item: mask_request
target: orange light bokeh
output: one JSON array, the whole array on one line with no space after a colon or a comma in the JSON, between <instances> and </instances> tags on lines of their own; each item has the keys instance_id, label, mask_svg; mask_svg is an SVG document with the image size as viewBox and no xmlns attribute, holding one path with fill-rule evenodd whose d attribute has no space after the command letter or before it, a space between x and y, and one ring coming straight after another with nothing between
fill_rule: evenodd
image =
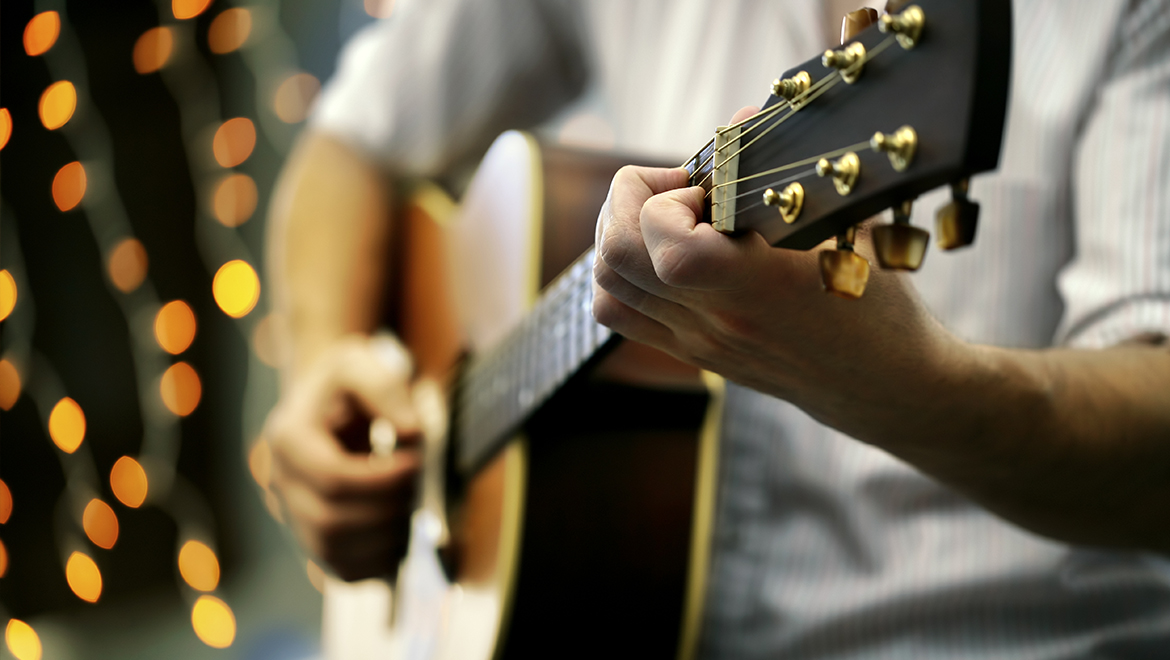
<instances>
[{"instance_id":1,"label":"orange light bokeh","mask_svg":"<svg viewBox=\"0 0 1170 660\"><path fill-rule=\"evenodd\" d=\"M13 507L13 502L10 490L4 481L0 479L0 524L6 523L11 515Z\"/></svg>"},{"instance_id":2,"label":"orange light bokeh","mask_svg":"<svg viewBox=\"0 0 1170 660\"><path fill-rule=\"evenodd\" d=\"M18 295L16 284L14 279L8 269L0 270L0 321L2 321L10 315L16 304Z\"/></svg>"},{"instance_id":3,"label":"orange light bokeh","mask_svg":"<svg viewBox=\"0 0 1170 660\"><path fill-rule=\"evenodd\" d=\"M277 116L286 123L298 123L306 119L320 90L320 81L309 73L297 73L286 78L279 86L274 97L274 110Z\"/></svg>"},{"instance_id":4,"label":"orange light bokeh","mask_svg":"<svg viewBox=\"0 0 1170 660\"><path fill-rule=\"evenodd\" d=\"M11 409L19 398L22 390L22 384L19 373L13 363L6 359L0 361L0 409L7 411Z\"/></svg>"},{"instance_id":5,"label":"orange light bokeh","mask_svg":"<svg viewBox=\"0 0 1170 660\"><path fill-rule=\"evenodd\" d=\"M169 353L174 354L182 353L191 345L196 333L196 318L189 305L180 299L166 304L157 313L154 326L155 337L160 346Z\"/></svg>"},{"instance_id":6,"label":"orange light bokeh","mask_svg":"<svg viewBox=\"0 0 1170 660\"><path fill-rule=\"evenodd\" d=\"M244 162L251 154L256 144L256 135L254 126L251 120L243 117L237 117L226 121L219 127L215 133L213 141L213 153L216 160L221 166L227 168L234 167Z\"/></svg>"},{"instance_id":7,"label":"orange light bokeh","mask_svg":"<svg viewBox=\"0 0 1170 660\"><path fill-rule=\"evenodd\" d=\"M272 459L271 449L267 441L263 440L259 440L253 446L248 455L248 463L251 474L258 485L266 490L270 484Z\"/></svg>"},{"instance_id":8,"label":"orange light bokeh","mask_svg":"<svg viewBox=\"0 0 1170 660\"><path fill-rule=\"evenodd\" d=\"M232 644L236 631L236 624L234 615L229 606L220 599L207 595L199 596L193 608L191 619L194 630L201 641L214 648L226 648Z\"/></svg>"},{"instance_id":9,"label":"orange light bokeh","mask_svg":"<svg viewBox=\"0 0 1170 660\"><path fill-rule=\"evenodd\" d=\"M166 66L172 56L174 48L174 36L172 30L167 27L156 27L148 30L139 37L134 46L132 58L135 70L140 74L147 74L155 72Z\"/></svg>"},{"instance_id":10,"label":"orange light bokeh","mask_svg":"<svg viewBox=\"0 0 1170 660\"><path fill-rule=\"evenodd\" d=\"M83 529L92 543L104 549L111 549L116 543L119 532L119 524L116 515L111 507L101 500L95 498L90 501L83 512Z\"/></svg>"},{"instance_id":11,"label":"orange light bokeh","mask_svg":"<svg viewBox=\"0 0 1170 660\"><path fill-rule=\"evenodd\" d=\"M211 3L211 0L172 0L172 10L175 18L180 20L193 18L205 11Z\"/></svg>"},{"instance_id":12,"label":"orange light bokeh","mask_svg":"<svg viewBox=\"0 0 1170 660\"><path fill-rule=\"evenodd\" d=\"M10 111L6 108L0 108L0 150L2 150L7 143L11 135L12 129L12 121Z\"/></svg>"},{"instance_id":13,"label":"orange light bokeh","mask_svg":"<svg viewBox=\"0 0 1170 660\"><path fill-rule=\"evenodd\" d=\"M39 100L38 107L39 116L44 126L50 130L54 130L65 125L73 115L76 109L77 101L76 89L70 81L59 81L46 88Z\"/></svg>"},{"instance_id":14,"label":"orange light bokeh","mask_svg":"<svg viewBox=\"0 0 1170 660\"><path fill-rule=\"evenodd\" d=\"M364 0L364 8L368 15L375 18L388 18L391 14L396 0Z\"/></svg>"},{"instance_id":15,"label":"orange light bokeh","mask_svg":"<svg viewBox=\"0 0 1170 660\"><path fill-rule=\"evenodd\" d=\"M80 162L75 161L64 166L55 175L52 185L52 195L55 203L62 212L71 210L79 204L84 196L87 184L87 177L84 168Z\"/></svg>"},{"instance_id":16,"label":"orange light bokeh","mask_svg":"<svg viewBox=\"0 0 1170 660\"><path fill-rule=\"evenodd\" d=\"M220 13L212 22L209 28L208 39L209 49L215 54L225 54L236 50L245 44L250 34L252 26L252 15L248 9L240 8L231 8Z\"/></svg>"},{"instance_id":17,"label":"orange light bokeh","mask_svg":"<svg viewBox=\"0 0 1170 660\"><path fill-rule=\"evenodd\" d=\"M191 539L183 545L179 553L178 562L180 573L186 583L198 591L212 591L217 587L220 575L220 567L214 552L205 544Z\"/></svg>"},{"instance_id":18,"label":"orange light bokeh","mask_svg":"<svg viewBox=\"0 0 1170 660\"><path fill-rule=\"evenodd\" d=\"M60 19L57 11L46 11L38 14L31 19L24 30L23 41L26 53L30 56L38 56L44 54L55 44L60 32Z\"/></svg>"},{"instance_id":19,"label":"orange light bokeh","mask_svg":"<svg viewBox=\"0 0 1170 660\"><path fill-rule=\"evenodd\" d=\"M8 555L7 550L2 541L0 541L0 579L6 574L8 566Z\"/></svg>"},{"instance_id":20,"label":"orange light bokeh","mask_svg":"<svg viewBox=\"0 0 1170 660\"><path fill-rule=\"evenodd\" d=\"M221 310L233 318L240 318L248 314L255 306L259 298L260 284L255 270L247 263L241 260L233 260L220 267L213 280L213 296Z\"/></svg>"},{"instance_id":21,"label":"orange light bokeh","mask_svg":"<svg viewBox=\"0 0 1170 660\"><path fill-rule=\"evenodd\" d=\"M80 406L72 398L66 397L60 400L51 411L48 424L50 436L53 442L63 451L70 454L76 451L84 440L86 429L86 419Z\"/></svg>"},{"instance_id":22,"label":"orange light bokeh","mask_svg":"<svg viewBox=\"0 0 1170 660\"><path fill-rule=\"evenodd\" d=\"M126 506L133 508L137 508L142 505L148 495L148 486L147 475L139 463L134 459L128 456L123 456L116 462L111 470L110 479L111 490L117 499Z\"/></svg>"},{"instance_id":23,"label":"orange light bokeh","mask_svg":"<svg viewBox=\"0 0 1170 660\"><path fill-rule=\"evenodd\" d=\"M201 384L198 374L190 365L184 362L178 362L165 371L160 382L160 392L164 405L173 413L181 417L191 414L197 407L201 398Z\"/></svg>"},{"instance_id":24,"label":"orange light bokeh","mask_svg":"<svg viewBox=\"0 0 1170 660\"><path fill-rule=\"evenodd\" d=\"M80 599L94 604L100 599L102 588L102 579L100 571L93 559L81 552L73 552L66 563L66 578L71 589Z\"/></svg>"},{"instance_id":25,"label":"orange light bokeh","mask_svg":"<svg viewBox=\"0 0 1170 660\"><path fill-rule=\"evenodd\" d=\"M115 287L124 293L128 293L136 289L145 279L148 268L148 259L146 251L141 242L133 238L127 238L120 241L110 252L107 264L108 274Z\"/></svg>"},{"instance_id":26,"label":"orange light bokeh","mask_svg":"<svg viewBox=\"0 0 1170 660\"><path fill-rule=\"evenodd\" d=\"M17 660L41 660L42 654L42 647L39 637L33 628L21 620L11 618L7 625L5 633L6 644L9 650Z\"/></svg>"},{"instance_id":27,"label":"orange light bokeh","mask_svg":"<svg viewBox=\"0 0 1170 660\"><path fill-rule=\"evenodd\" d=\"M229 227L239 226L249 219L255 211L258 200L258 192L254 180L246 174L232 174L223 178L216 187L213 197L213 209L216 219L222 224Z\"/></svg>"}]
</instances>

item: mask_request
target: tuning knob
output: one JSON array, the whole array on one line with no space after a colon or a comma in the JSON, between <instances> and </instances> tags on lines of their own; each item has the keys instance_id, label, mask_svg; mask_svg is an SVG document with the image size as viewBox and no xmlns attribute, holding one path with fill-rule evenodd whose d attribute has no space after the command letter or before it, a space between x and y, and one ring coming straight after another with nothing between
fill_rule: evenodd
<instances>
[{"instance_id":1,"label":"tuning knob","mask_svg":"<svg viewBox=\"0 0 1170 660\"><path fill-rule=\"evenodd\" d=\"M800 71L791 78L781 79L775 79L772 84L771 92L775 96L782 98L791 103L799 96L807 92L811 85L811 78L808 73L804 71Z\"/></svg>"},{"instance_id":2,"label":"tuning knob","mask_svg":"<svg viewBox=\"0 0 1170 660\"><path fill-rule=\"evenodd\" d=\"M952 250L970 245L974 242L978 225L979 205L968 199L969 182L966 178L952 186L952 201L940 208L936 216L937 243L942 250Z\"/></svg>"},{"instance_id":3,"label":"tuning knob","mask_svg":"<svg viewBox=\"0 0 1170 660\"><path fill-rule=\"evenodd\" d=\"M854 300L862 296L866 287L870 271L870 264L853 250L853 244L856 229L851 227L846 233L837 237L837 250L823 250L818 254L824 290L845 299Z\"/></svg>"},{"instance_id":4,"label":"tuning knob","mask_svg":"<svg viewBox=\"0 0 1170 660\"><path fill-rule=\"evenodd\" d=\"M907 50L912 49L919 41L925 22L924 11L918 5L912 5L896 13L892 12L882 16L878 23L880 31L884 33L894 33L900 45Z\"/></svg>"},{"instance_id":5,"label":"tuning knob","mask_svg":"<svg viewBox=\"0 0 1170 660\"><path fill-rule=\"evenodd\" d=\"M876 256L882 268L892 270L916 271L921 267L931 235L925 230L912 226L909 221L912 208L912 201L907 201L894 208L894 224L873 227L872 234Z\"/></svg>"},{"instance_id":6,"label":"tuning knob","mask_svg":"<svg viewBox=\"0 0 1170 660\"><path fill-rule=\"evenodd\" d=\"M794 223L800 215L803 206L804 196L804 188L799 182L788 185L779 193L769 187L763 194L763 203L768 206L777 208L784 222L788 224Z\"/></svg>"},{"instance_id":7,"label":"tuning knob","mask_svg":"<svg viewBox=\"0 0 1170 660\"><path fill-rule=\"evenodd\" d=\"M866 47L860 42L855 42L836 50L826 50L822 57L822 64L827 68L839 70L842 80L849 84L855 83L861 76L866 60Z\"/></svg>"}]
</instances>

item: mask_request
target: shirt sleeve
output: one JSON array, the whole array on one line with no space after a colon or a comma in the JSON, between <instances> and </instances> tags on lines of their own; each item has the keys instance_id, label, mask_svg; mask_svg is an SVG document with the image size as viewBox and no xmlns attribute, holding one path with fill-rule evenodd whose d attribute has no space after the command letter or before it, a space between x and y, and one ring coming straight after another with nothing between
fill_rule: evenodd
<instances>
[{"instance_id":1,"label":"shirt sleeve","mask_svg":"<svg viewBox=\"0 0 1170 660\"><path fill-rule=\"evenodd\" d=\"M315 129L335 135L397 171L421 175L436 175L465 159L480 154L502 130L533 126L580 94L588 78L583 22L576 4L564 0L423 0L401 2L392 17L376 22L357 34L342 52L337 72L326 86L309 122Z\"/></svg>"},{"instance_id":2,"label":"shirt sleeve","mask_svg":"<svg viewBox=\"0 0 1170 660\"><path fill-rule=\"evenodd\" d=\"M1075 256L1062 271L1057 282L1066 307L1056 341L1071 347L1100 348L1114 345L1145 333L1170 334L1170 0L1135 0L1121 21L1118 40L1092 110L1088 114L1075 152L1073 197Z\"/></svg>"}]
</instances>

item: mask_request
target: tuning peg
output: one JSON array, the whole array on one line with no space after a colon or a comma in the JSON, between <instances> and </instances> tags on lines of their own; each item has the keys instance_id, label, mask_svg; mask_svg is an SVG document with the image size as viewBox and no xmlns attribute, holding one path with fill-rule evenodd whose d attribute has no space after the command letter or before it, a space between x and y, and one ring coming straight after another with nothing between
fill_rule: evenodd
<instances>
[{"instance_id":1,"label":"tuning peg","mask_svg":"<svg viewBox=\"0 0 1170 660\"><path fill-rule=\"evenodd\" d=\"M912 49L919 41L925 22L924 11L918 5L911 5L897 13L891 12L881 17L878 23L879 30L884 33L894 33L900 45L907 50Z\"/></svg>"},{"instance_id":2,"label":"tuning peg","mask_svg":"<svg viewBox=\"0 0 1170 660\"><path fill-rule=\"evenodd\" d=\"M912 208L912 201L906 201L894 208L894 224L875 226L872 233L875 252L879 263L884 269L914 271L919 269L924 259L930 236L928 231L912 226L909 221Z\"/></svg>"},{"instance_id":3,"label":"tuning peg","mask_svg":"<svg viewBox=\"0 0 1170 660\"><path fill-rule=\"evenodd\" d=\"M804 190L802 185L797 182L787 186L779 193L770 187L763 194L763 203L768 206L777 207L783 220L788 224L794 223L800 215L803 206L804 196Z\"/></svg>"},{"instance_id":4,"label":"tuning peg","mask_svg":"<svg viewBox=\"0 0 1170 660\"><path fill-rule=\"evenodd\" d=\"M967 246L974 242L978 225L979 205L968 199L969 180L964 179L952 186L952 201L940 208L936 216L937 243L941 249L951 250Z\"/></svg>"},{"instance_id":5,"label":"tuning peg","mask_svg":"<svg viewBox=\"0 0 1170 660\"><path fill-rule=\"evenodd\" d=\"M771 93L775 96L782 98L791 103L796 98L807 91L811 85L811 78L806 71L801 71L790 78L784 79L775 79L772 84Z\"/></svg>"},{"instance_id":6,"label":"tuning peg","mask_svg":"<svg viewBox=\"0 0 1170 660\"><path fill-rule=\"evenodd\" d=\"M836 50L826 50L822 57L822 63L825 67L840 70L841 78L848 84L855 83L859 78L863 70L866 59L866 47L860 42L854 42L844 47Z\"/></svg>"},{"instance_id":7,"label":"tuning peg","mask_svg":"<svg viewBox=\"0 0 1170 660\"><path fill-rule=\"evenodd\" d=\"M911 127L907 125L899 128L895 133L887 134L880 132L875 133L870 142L871 148L875 151L886 153L893 168L897 171L905 171L913 160L918 144L917 132Z\"/></svg>"},{"instance_id":8,"label":"tuning peg","mask_svg":"<svg viewBox=\"0 0 1170 660\"><path fill-rule=\"evenodd\" d=\"M819 177L832 176L837 191L842 197L850 194L860 174L860 160L856 153L848 152L836 161L831 161L821 158L816 165L816 171Z\"/></svg>"},{"instance_id":9,"label":"tuning peg","mask_svg":"<svg viewBox=\"0 0 1170 660\"><path fill-rule=\"evenodd\" d=\"M853 250L853 245L856 229L852 227L837 237L837 250L823 250L818 254L824 290L845 299L854 300L862 296L866 287L870 271L870 264Z\"/></svg>"}]
</instances>

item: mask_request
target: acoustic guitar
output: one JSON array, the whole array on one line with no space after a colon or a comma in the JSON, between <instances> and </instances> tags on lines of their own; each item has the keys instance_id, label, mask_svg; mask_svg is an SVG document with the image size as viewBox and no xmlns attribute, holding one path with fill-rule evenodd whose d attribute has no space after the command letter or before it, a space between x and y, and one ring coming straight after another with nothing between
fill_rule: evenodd
<instances>
[{"instance_id":1,"label":"acoustic guitar","mask_svg":"<svg viewBox=\"0 0 1170 660\"><path fill-rule=\"evenodd\" d=\"M450 384L450 419L427 440L421 504L414 515L409 553L396 579L394 612L383 619L389 656L403 658L694 657L701 627L716 494L722 383L705 375L706 387L638 388L597 377L595 368L621 341L591 316L592 239L596 213L623 158L554 148L512 131L492 145L458 208L432 186L418 189L402 212L395 258L395 330L414 356L417 372ZM708 189L709 221L723 232L757 231L778 248L808 250L836 237L820 256L826 289L844 297L861 296L870 265L852 250L852 226L892 207L895 222L872 229L881 267L913 270L921 261L929 233L909 224L908 201L935 187L951 184L954 198L937 215L936 242L949 250L974 239L978 206L966 198L966 179L997 166L1006 108L1011 48L1010 0L919 0L842 45L781 75L759 115L725 128L685 164L693 183ZM688 367L631 350L629 367L649 360L685 376Z\"/></svg>"}]
</instances>

